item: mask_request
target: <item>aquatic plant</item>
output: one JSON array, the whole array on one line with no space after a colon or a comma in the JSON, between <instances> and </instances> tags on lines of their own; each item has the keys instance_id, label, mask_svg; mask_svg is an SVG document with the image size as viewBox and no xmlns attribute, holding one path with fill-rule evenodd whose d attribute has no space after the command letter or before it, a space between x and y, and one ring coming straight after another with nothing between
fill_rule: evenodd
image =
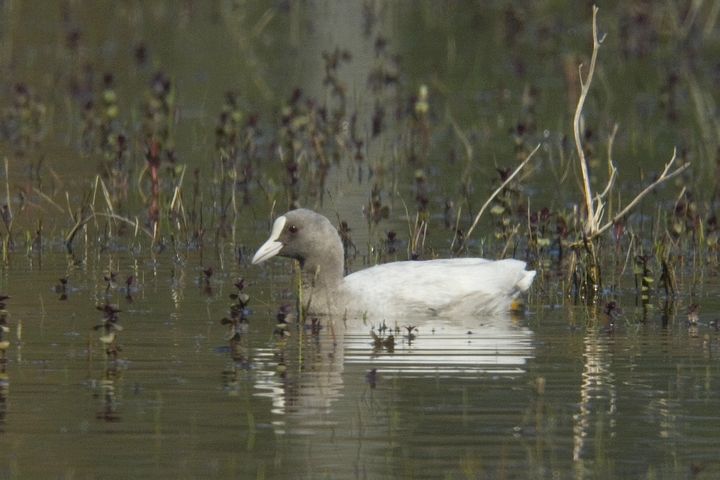
<instances>
[{"instance_id":1,"label":"aquatic plant","mask_svg":"<svg viewBox=\"0 0 720 480\"><path fill-rule=\"evenodd\" d=\"M212 296L213 291L212 289L211 278L213 274L214 270L212 266L202 269L203 278L202 276L200 282L203 286L204 293L208 296Z\"/></svg>"},{"instance_id":2,"label":"aquatic plant","mask_svg":"<svg viewBox=\"0 0 720 480\"><path fill-rule=\"evenodd\" d=\"M273 335L276 339L281 341L290 336L290 332L288 329L289 325L295 321L295 314L290 304L285 303L280 306L277 313L276 318L277 323L273 331Z\"/></svg>"},{"instance_id":3,"label":"aquatic plant","mask_svg":"<svg viewBox=\"0 0 720 480\"><path fill-rule=\"evenodd\" d=\"M405 336L410 344L416 337L416 333L413 333L418 331L416 326L408 325L404 327L407 331L407 335Z\"/></svg>"},{"instance_id":4,"label":"aquatic plant","mask_svg":"<svg viewBox=\"0 0 720 480\"><path fill-rule=\"evenodd\" d=\"M385 351L388 353L393 353L395 345L394 335L391 334L383 337L382 332L379 336L375 331L371 330L370 333L372 340L373 354L377 355Z\"/></svg>"},{"instance_id":5,"label":"aquatic plant","mask_svg":"<svg viewBox=\"0 0 720 480\"><path fill-rule=\"evenodd\" d=\"M425 164L428 158L430 146L430 134L431 128L428 110L429 110L429 91L427 85L420 85L417 97L412 97L409 99L412 106L412 113L408 116L409 134L408 159L411 164Z\"/></svg>"},{"instance_id":6,"label":"aquatic plant","mask_svg":"<svg viewBox=\"0 0 720 480\"><path fill-rule=\"evenodd\" d=\"M381 195L382 189L380 185L375 183L372 189L369 201L361 210L366 219L368 227L368 258L374 258L374 263L378 262L376 255L377 250L373 242L377 234L376 230L380 222L389 218L390 214L390 210L389 206L383 204Z\"/></svg>"},{"instance_id":7,"label":"aquatic plant","mask_svg":"<svg viewBox=\"0 0 720 480\"><path fill-rule=\"evenodd\" d=\"M649 263L651 257L645 253L644 255L637 255L635 258L635 266L633 270L635 274L635 278L636 290L640 292L640 297L644 305L648 305L651 291L651 285L654 280L653 272Z\"/></svg>"},{"instance_id":8,"label":"aquatic plant","mask_svg":"<svg viewBox=\"0 0 720 480\"><path fill-rule=\"evenodd\" d=\"M622 313L622 309L618 306L616 301L610 301L605 304L601 311L598 315L598 326L606 331L611 331L615 329L616 325L617 319Z\"/></svg>"},{"instance_id":9,"label":"aquatic plant","mask_svg":"<svg viewBox=\"0 0 720 480\"><path fill-rule=\"evenodd\" d=\"M512 236L516 234L516 226L512 224L512 219L516 218L517 213L526 210L521 203L521 193L520 186L517 180L513 179L506 182L511 174L513 169L509 168L497 168L498 180L503 186L498 194L491 203L490 213L494 220L496 238L502 239L505 243L509 242Z\"/></svg>"},{"instance_id":10,"label":"aquatic plant","mask_svg":"<svg viewBox=\"0 0 720 480\"><path fill-rule=\"evenodd\" d=\"M22 157L26 155L30 149L37 148L44 136L47 111L47 107L36 92L34 87L23 83L16 83L10 92L12 103L3 110L0 119L0 138L9 140L14 149L15 156Z\"/></svg>"},{"instance_id":11,"label":"aquatic plant","mask_svg":"<svg viewBox=\"0 0 720 480\"><path fill-rule=\"evenodd\" d=\"M150 227L152 231L157 232L157 225L159 218L159 205L160 201L159 196L160 192L159 181L160 155L159 148L159 143L156 138L152 138L146 148L146 169L150 176L151 190L148 208L148 218Z\"/></svg>"},{"instance_id":12,"label":"aquatic plant","mask_svg":"<svg viewBox=\"0 0 720 480\"><path fill-rule=\"evenodd\" d=\"M106 283L105 295L107 299L108 296L109 298L110 290L117 288L117 281L119 272L114 272L110 271L109 274L104 276L104 280Z\"/></svg>"},{"instance_id":13,"label":"aquatic plant","mask_svg":"<svg viewBox=\"0 0 720 480\"><path fill-rule=\"evenodd\" d=\"M377 385L377 383L380 377L377 371L377 368L373 368L366 374L365 379L366 383L368 383L370 388L375 389Z\"/></svg>"},{"instance_id":14,"label":"aquatic plant","mask_svg":"<svg viewBox=\"0 0 720 480\"><path fill-rule=\"evenodd\" d=\"M116 361L119 355L123 348L116 342L117 333L123 330L122 326L118 325L119 316L118 314L122 311L116 306L107 302L103 305L95 308L102 312L101 323L93 327L93 330L102 330L102 335L98 338L104 347L106 355Z\"/></svg>"},{"instance_id":15,"label":"aquatic plant","mask_svg":"<svg viewBox=\"0 0 720 480\"><path fill-rule=\"evenodd\" d=\"M511 171L509 172L504 171L502 176L503 180L500 184L486 200L475 216L471 225L465 234L459 241L457 250L455 250L455 243L458 238L457 234L454 238L450 248L454 251L459 252L466 248L467 242L483 214L488 207L503 190L521 171L530 161L541 147L539 143L527 156L524 160Z\"/></svg>"},{"instance_id":16,"label":"aquatic plant","mask_svg":"<svg viewBox=\"0 0 720 480\"><path fill-rule=\"evenodd\" d=\"M60 294L59 301L66 301L68 298L67 292L69 276L67 275L59 279L59 284L55 286L55 292Z\"/></svg>"},{"instance_id":17,"label":"aquatic plant","mask_svg":"<svg viewBox=\"0 0 720 480\"><path fill-rule=\"evenodd\" d=\"M423 254L428 225L427 220L423 218L422 212L417 212L415 216L414 223L411 224L410 219L406 218L408 224L409 236L410 240L408 244L408 258L412 260L420 260Z\"/></svg>"},{"instance_id":18,"label":"aquatic plant","mask_svg":"<svg viewBox=\"0 0 720 480\"><path fill-rule=\"evenodd\" d=\"M285 188L289 209L300 207L301 186L305 184L308 195L323 201L326 180L332 161L338 162L347 152L348 148L339 123L342 117L330 116L327 105L320 105L315 99L305 98L301 89L294 89L288 104L281 112L278 147L277 152L284 167L284 176L281 181ZM345 90L338 85L334 86L341 92ZM335 115L341 114L336 111Z\"/></svg>"},{"instance_id":19,"label":"aquatic plant","mask_svg":"<svg viewBox=\"0 0 720 480\"><path fill-rule=\"evenodd\" d=\"M125 282L126 287L125 290L126 296L125 294L125 299L128 303L132 303L133 299L131 291L131 286L135 283L135 279L133 275L130 275L126 277Z\"/></svg>"},{"instance_id":20,"label":"aquatic plant","mask_svg":"<svg viewBox=\"0 0 720 480\"><path fill-rule=\"evenodd\" d=\"M214 167L219 164L220 190L221 225L228 219L228 205L232 205L233 213L237 215L240 207L252 203L251 187L255 179L257 148L257 138L260 132L258 127L259 115L255 113L246 115L240 105L240 97L238 93L230 91L225 94L225 98L215 131L215 147L219 160ZM236 198L236 190L241 190L243 196L239 202Z\"/></svg>"},{"instance_id":21,"label":"aquatic plant","mask_svg":"<svg viewBox=\"0 0 720 480\"><path fill-rule=\"evenodd\" d=\"M387 255L391 256L395 254L397 250L397 233L392 230L385 232L386 237L385 242L385 250Z\"/></svg>"},{"instance_id":22,"label":"aquatic plant","mask_svg":"<svg viewBox=\"0 0 720 480\"><path fill-rule=\"evenodd\" d=\"M9 333L8 320L9 314L6 308L6 301L10 298L9 296L0 294L0 352L2 355L2 363L4 366L7 362L7 349L11 343L7 340L7 336Z\"/></svg>"},{"instance_id":23,"label":"aquatic plant","mask_svg":"<svg viewBox=\"0 0 720 480\"><path fill-rule=\"evenodd\" d=\"M13 214L10 206L10 202L3 204L0 210L0 217L2 220L5 227L6 234L3 239L3 261L8 264L9 258L9 251L14 247L15 243L13 236Z\"/></svg>"},{"instance_id":24,"label":"aquatic plant","mask_svg":"<svg viewBox=\"0 0 720 480\"><path fill-rule=\"evenodd\" d=\"M120 112L120 105L114 84L115 80L113 73L104 73L102 81L103 85L100 102L91 102L83 111L95 104L99 104L100 113L87 120L93 123L84 127L92 131L99 130L99 139L96 143L92 138L92 145L85 146L92 151L98 148L102 155L100 167L100 175L107 183L108 203L116 210L121 210L123 202L127 199L131 168L132 150L127 134L119 118ZM90 139L85 139L84 143L91 143Z\"/></svg>"},{"instance_id":25,"label":"aquatic plant","mask_svg":"<svg viewBox=\"0 0 720 480\"><path fill-rule=\"evenodd\" d=\"M350 233L352 230L346 221L340 220L338 217L338 232L343 246L344 262L344 271L347 275L350 271L350 266L358 251L351 238Z\"/></svg>"},{"instance_id":26,"label":"aquatic plant","mask_svg":"<svg viewBox=\"0 0 720 480\"><path fill-rule=\"evenodd\" d=\"M689 325L696 326L698 322L699 316L698 311L699 305L695 303L690 303L687 308L688 313L687 314L687 322Z\"/></svg>"},{"instance_id":27,"label":"aquatic plant","mask_svg":"<svg viewBox=\"0 0 720 480\"><path fill-rule=\"evenodd\" d=\"M220 321L221 325L228 326L229 330L224 339L230 342L230 346L231 356L239 358L243 356L240 345L243 334L247 333L248 323L247 315L250 314L246 308L250 298L247 294L243 292L246 284L242 278L237 278L233 285L238 292L229 294L229 298L235 302L230 305L230 317L225 317Z\"/></svg>"},{"instance_id":28,"label":"aquatic plant","mask_svg":"<svg viewBox=\"0 0 720 480\"><path fill-rule=\"evenodd\" d=\"M550 211L547 207L543 207L540 211L530 213L528 220L529 229L528 247L534 250L534 254L536 258L541 257L546 250L550 247L553 241L553 233L558 233L557 229L552 233L553 219Z\"/></svg>"},{"instance_id":29,"label":"aquatic plant","mask_svg":"<svg viewBox=\"0 0 720 480\"><path fill-rule=\"evenodd\" d=\"M153 141L157 142L157 146L158 150L171 150L173 141L171 134L172 119L174 114L175 92L173 83L165 72L160 70L155 73L150 82L149 88L146 92L146 100L142 106L143 114L142 135L144 139L144 143L148 144Z\"/></svg>"},{"instance_id":30,"label":"aquatic plant","mask_svg":"<svg viewBox=\"0 0 720 480\"><path fill-rule=\"evenodd\" d=\"M100 409L96 414L96 419L110 423L119 422L121 417L118 411L118 403L116 399L116 390L115 383L120 373L116 366L106 367L105 376L98 384L100 392L98 396L101 401L101 405Z\"/></svg>"},{"instance_id":31,"label":"aquatic plant","mask_svg":"<svg viewBox=\"0 0 720 480\"><path fill-rule=\"evenodd\" d=\"M310 332L311 338L315 339L315 340L319 341L320 332L325 328L322 324L319 317L310 317L310 324L304 324L304 328Z\"/></svg>"},{"instance_id":32,"label":"aquatic plant","mask_svg":"<svg viewBox=\"0 0 720 480\"><path fill-rule=\"evenodd\" d=\"M322 84L330 86L331 96L335 97L339 100L336 108L330 111L334 131L339 131L341 123L346 116L347 106L347 86L340 79L338 75L338 70L341 64L350 62L352 58L352 54L347 50L341 50L338 46L334 51L330 52L324 51L322 55L325 62L325 77Z\"/></svg>"},{"instance_id":33,"label":"aquatic plant","mask_svg":"<svg viewBox=\"0 0 720 480\"><path fill-rule=\"evenodd\" d=\"M388 206L383 204L381 197L382 188L378 183L374 184L367 206L363 206L363 214L367 221L370 229L373 225L377 225L381 221L389 217L390 210Z\"/></svg>"}]
</instances>

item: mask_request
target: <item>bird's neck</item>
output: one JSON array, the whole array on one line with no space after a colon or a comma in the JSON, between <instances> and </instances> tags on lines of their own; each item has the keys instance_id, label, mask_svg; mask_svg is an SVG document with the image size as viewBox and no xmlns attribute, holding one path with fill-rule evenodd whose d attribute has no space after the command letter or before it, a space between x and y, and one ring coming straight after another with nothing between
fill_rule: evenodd
<instances>
[{"instance_id":1,"label":"bird's neck","mask_svg":"<svg viewBox=\"0 0 720 480\"><path fill-rule=\"evenodd\" d=\"M343 256L341 250L339 258L334 252L323 252L322 258L308 258L301 262L301 275L303 288L306 290L333 290L339 287L343 278Z\"/></svg>"},{"instance_id":2,"label":"bird's neck","mask_svg":"<svg viewBox=\"0 0 720 480\"><path fill-rule=\"evenodd\" d=\"M295 257L300 261L302 290L300 297L302 301L302 308L304 312L332 312L335 308L335 304L338 300L343 287L344 257L344 250L339 236L334 227L324 230L320 229L319 234L322 238L317 239L315 243L324 245L321 250L313 250L310 255L302 257Z\"/></svg>"}]
</instances>

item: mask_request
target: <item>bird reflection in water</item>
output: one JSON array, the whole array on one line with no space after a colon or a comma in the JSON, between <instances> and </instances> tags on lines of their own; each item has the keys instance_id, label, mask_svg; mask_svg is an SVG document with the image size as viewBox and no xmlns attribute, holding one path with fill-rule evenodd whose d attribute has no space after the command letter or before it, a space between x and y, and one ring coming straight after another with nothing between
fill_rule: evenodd
<instances>
[{"instance_id":1,"label":"bird reflection in water","mask_svg":"<svg viewBox=\"0 0 720 480\"><path fill-rule=\"evenodd\" d=\"M381 378L396 378L407 374L412 376L461 375L524 375L526 361L533 356L534 333L520 321L517 315L507 314L482 317L461 317L450 319L440 319L434 316L377 320L355 321L332 315L310 315L305 323L297 321L293 307L284 303L277 311L272 343L266 348L253 348L253 386L256 396L268 398L272 403L273 427L277 433L313 433L323 426L337 425L350 403L357 402L365 408L374 408L382 403L387 390L380 387Z\"/></svg>"},{"instance_id":2,"label":"bird reflection in water","mask_svg":"<svg viewBox=\"0 0 720 480\"><path fill-rule=\"evenodd\" d=\"M6 309L6 301L11 297L0 294L0 352L1 356L0 363L0 432L4 432L4 426L6 421L6 417L8 405L9 387L9 377L7 373L7 367L8 363L7 350L10 345L7 335L9 334L8 320L9 314ZM20 329L18 325L18 340L20 340Z\"/></svg>"}]
</instances>

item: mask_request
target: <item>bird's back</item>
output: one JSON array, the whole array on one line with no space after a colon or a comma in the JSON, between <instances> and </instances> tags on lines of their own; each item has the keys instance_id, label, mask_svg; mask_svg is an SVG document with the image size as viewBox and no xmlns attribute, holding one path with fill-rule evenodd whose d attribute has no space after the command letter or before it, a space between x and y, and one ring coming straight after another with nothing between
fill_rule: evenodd
<instances>
[{"instance_id":1,"label":"bird's back","mask_svg":"<svg viewBox=\"0 0 720 480\"><path fill-rule=\"evenodd\" d=\"M475 258L465 258L414 262L410 261L379 265L346 276L339 297L338 309L343 310L343 301L348 312L360 312L373 317L388 317L424 314L428 315L485 314L508 310L512 301L522 292L529 288L536 272L525 270L525 262L509 259L497 261Z\"/></svg>"}]
</instances>

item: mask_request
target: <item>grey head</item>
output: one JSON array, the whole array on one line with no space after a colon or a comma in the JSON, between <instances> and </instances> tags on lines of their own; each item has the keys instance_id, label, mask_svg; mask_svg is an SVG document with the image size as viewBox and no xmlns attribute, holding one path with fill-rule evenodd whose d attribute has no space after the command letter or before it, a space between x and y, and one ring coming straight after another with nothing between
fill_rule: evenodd
<instances>
[{"instance_id":1,"label":"grey head","mask_svg":"<svg viewBox=\"0 0 720 480\"><path fill-rule=\"evenodd\" d=\"M303 272L303 283L321 287L337 287L342 280L344 255L340 238L336 229L326 217L308 209L296 209L288 212L275 220L270 237L258 250L251 261L254 265L276 256L292 258L299 261Z\"/></svg>"}]
</instances>

